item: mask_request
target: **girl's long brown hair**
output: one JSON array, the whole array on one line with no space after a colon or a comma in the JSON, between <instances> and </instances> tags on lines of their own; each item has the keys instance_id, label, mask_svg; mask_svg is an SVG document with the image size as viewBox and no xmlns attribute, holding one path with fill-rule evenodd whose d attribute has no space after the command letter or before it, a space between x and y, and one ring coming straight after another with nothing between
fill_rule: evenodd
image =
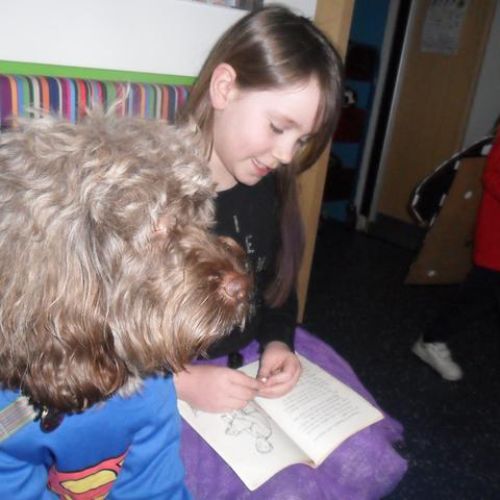
<instances>
[{"instance_id":1,"label":"girl's long brown hair","mask_svg":"<svg viewBox=\"0 0 500 500\"><path fill-rule=\"evenodd\" d=\"M309 20L281 6L269 6L248 14L231 27L218 41L211 51L191 91L188 102L182 111L181 120L194 119L205 137L209 156L212 142L213 111L209 94L210 81L214 70L220 63L228 63L236 72L238 86L244 90L268 90L306 82L312 77L317 78L321 91L321 100L317 115L316 133L301 150L290 164L277 170L278 192L280 204L281 236L281 245L276 265L275 279L266 292L266 300L272 306L278 306L284 302L295 285L304 249L304 234L298 201L296 177L316 161L330 139L335 127L341 107L343 74L341 60L333 46L322 32Z\"/></svg>"}]
</instances>

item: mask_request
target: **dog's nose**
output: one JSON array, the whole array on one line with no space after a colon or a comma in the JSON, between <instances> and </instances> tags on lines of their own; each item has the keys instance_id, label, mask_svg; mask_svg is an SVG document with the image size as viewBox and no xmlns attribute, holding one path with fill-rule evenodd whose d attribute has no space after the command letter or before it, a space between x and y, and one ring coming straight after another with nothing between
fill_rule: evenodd
<instances>
[{"instance_id":1,"label":"dog's nose","mask_svg":"<svg viewBox=\"0 0 500 500\"><path fill-rule=\"evenodd\" d=\"M222 284L222 289L226 295L230 297L231 299L239 302L244 301L248 299L249 291L249 279L244 275L233 272L228 272L224 277Z\"/></svg>"}]
</instances>

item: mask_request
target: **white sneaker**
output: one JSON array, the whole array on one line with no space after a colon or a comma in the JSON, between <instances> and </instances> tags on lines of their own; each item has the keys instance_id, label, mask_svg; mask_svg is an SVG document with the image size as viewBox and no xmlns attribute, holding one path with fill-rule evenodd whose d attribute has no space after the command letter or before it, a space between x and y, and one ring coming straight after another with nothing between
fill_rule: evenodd
<instances>
[{"instance_id":1,"label":"white sneaker","mask_svg":"<svg viewBox=\"0 0 500 500\"><path fill-rule=\"evenodd\" d=\"M426 363L436 370L445 380L454 381L460 380L463 376L462 368L453 360L450 352L446 344L441 342L430 343L424 342L421 338L413 345L412 349L413 353Z\"/></svg>"}]
</instances>

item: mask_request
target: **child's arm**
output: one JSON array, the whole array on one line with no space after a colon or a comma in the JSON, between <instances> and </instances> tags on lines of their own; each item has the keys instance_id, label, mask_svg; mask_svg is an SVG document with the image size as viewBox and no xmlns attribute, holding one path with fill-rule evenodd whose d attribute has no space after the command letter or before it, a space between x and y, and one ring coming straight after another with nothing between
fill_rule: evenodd
<instances>
[{"instance_id":1,"label":"child's arm","mask_svg":"<svg viewBox=\"0 0 500 500\"><path fill-rule=\"evenodd\" d=\"M280 341L287 345L292 352L294 349L294 334L296 326L296 320L298 312L298 303L296 293L291 293L283 305L274 308L264 305L262 313L262 319L258 335L258 340L262 347L273 341Z\"/></svg>"},{"instance_id":2,"label":"child's arm","mask_svg":"<svg viewBox=\"0 0 500 500\"><path fill-rule=\"evenodd\" d=\"M18 499L16 498L39 500L54 499L58 497L47 489L48 477L46 449L34 436L33 429L38 428L39 422L34 422L20 428L0 443L0 499ZM0 395L0 410L4 410L16 401L19 395L18 391L1 390ZM10 417L7 422L12 423ZM9 413L12 418L13 413Z\"/></svg>"},{"instance_id":3,"label":"child's arm","mask_svg":"<svg viewBox=\"0 0 500 500\"><path fill-rule=\"evenodd\" d=\"M138 409L145 414L144 422L132 437L132 441L124 461L123 466L109 494L106 499L111 500L146 498L150 500L162 500L166 499L187 500L191 498L184 483L184 470L179 451L180 445L180 417L177 410L177 401L171 377L154 377L146 380L141 394L143 400L142 407ZM128 415L124 414L121 418L126 419Z\"/></svg>"},{"instance_id":4,"label":"child's arm","mask_svg":"<svg viewBox=\"0 0 500 500\"><path fill-rule=\"evenodd\" d=\"M47 489L48 473L44 464L39 464L27 463L22 461L8 453L3 447L0 447L0 498L5 499L11 499L20 498L27 500L42 500L57 499L58 497Z\"/></svg>"},{"instance_id":5,"label":"child's arm","mask_svg":"<svg viewBox=\"0 0 500 500\"><path fill-rule=\"evenodd\" d=\"M301 372L301 365L299 359L294 353L294 337L297 313L297 303L296 294L292 293L283 305L275 308L265 306L258 339L262 347L262 353L259 370L258 378L265 381L264 386L259 392L259 396L266 397L280 397L289 392L296 384Z\"/></svg>"},{"instance_id":6,"label":"child's arm","mask_svg":"<svg viewBox=\"0 0 500 500\"><path fill-rule=\"evenodd\" d=\"M239 371L225 367L201 364L188 366L184 371L174 375L174 381L177 392L179 398L185 401L193 407L208 412L225 412L243 408L258 394L263 385L261 381L254 379Z\"/></svg>"},{"instance_id":7,"label":"child's arm","mask_svg":"<svg viewBox=\"0 0 500 500\"><path fill-rule=\"evenodd\" d=\"M259 371L257 378L261 380L264 386L259 392L258 396L271 398L283 396L289 392L296 384L300 376L302 369L301 364L298 358L290 349L286 344L278 341L273 341L266 346L261 357Z\"/></svg>"},{"instance_id":8,"label":"child's arm","mask_svg":"<svg viewBox=\"0 0 500 500\"><path fill-rule=\"evenodd\" d=\"M262 307L262 318L257 339L261 345L262 353L257 377L263 384L259 391L258 396L271 398L283 396L291 390L297 382L301 372L301 365L299 359L294 353L294 337L297 313L297 301L295 293L291 293L286 302L282 305L274 308L266 305Z\"/></svg>"},{"instance_id":9,"label":"child's arm","mask_svg":"<svg viewBox=\"0 0 500 500\"><path fill-rule=\"evenodd\" d=\"M264 381L264 386L259 392L259 396L268 397L277 397L282 396L291 390L297 382L301 372L300 362L294 352L294 338L298 308L298 302L296 292L292 291L282 305L272 307L263 303L261 314L262 317L257 335L262 350L258 378ZM266 290L276 277L275 272L276 267L275 263L280 245L280 234L279 211L276 204L275 218L273 222L269 217L263 219L268 226L265 232L272 238L273 242L272 246L273 250L269 257L267 268L262 270L261 281L263 290Z\"/></svg>"}]
</instances>

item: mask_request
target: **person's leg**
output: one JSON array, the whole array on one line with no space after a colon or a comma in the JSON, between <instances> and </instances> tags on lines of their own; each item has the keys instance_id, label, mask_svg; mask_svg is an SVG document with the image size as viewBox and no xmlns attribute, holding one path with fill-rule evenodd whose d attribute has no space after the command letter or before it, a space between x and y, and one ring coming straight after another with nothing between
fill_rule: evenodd
<instances>
[{"instance_id":1,"label":"person's leg","mask_svg":"<svg viewBox=\"0 0 500 500\"><path fill-rule=\"evenodd\" d=\"M473 321L497 310L498 306L497 291L500 273L482 267L474 266L452 299L429 326L422 337L425 342L447 342L455 335L459 333Z\"/></svg>"},{"instance_id":2,"label":"person's leg","mask_svg":"<svg viewBox=\"0 0 500 500\"><path fill-rule=\"evenodd\" d=\"M475 265L452 299L429 326L422 337L413 345L413 351L417 356L436 370L446 380L459 380L463 375L460 367L453 359L447 344L450 339L461 331L473 320L483 317L493 311L498 311L498 291L500 283L500 273L484 268Z\"/></svg>"}]
</instances>

